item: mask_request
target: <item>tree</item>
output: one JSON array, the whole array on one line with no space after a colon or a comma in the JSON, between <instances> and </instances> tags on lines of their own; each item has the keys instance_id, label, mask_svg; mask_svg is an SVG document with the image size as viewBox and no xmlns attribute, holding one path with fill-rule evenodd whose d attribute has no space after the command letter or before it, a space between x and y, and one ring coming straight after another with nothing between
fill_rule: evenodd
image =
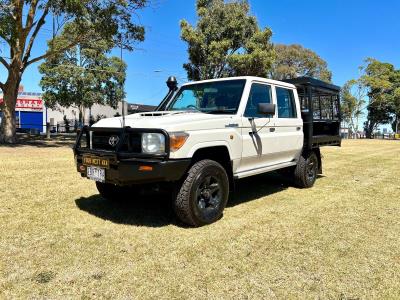
<instances>
[{"instance_id":1,"label":"tree","mask_svg":"<svg viewBox=\"0 0 400 300\"><path fill-rule=\"evenodd\" d=\"M392 128L395 133L399 133L400 131L400 70L395 70L392 75L391 79L393 83L392 101L394 116L392 126Z\"/></svg>"},{"instance_id":2,"label":"tree","mask_svg":"<svg viewBox=\"0 0 400 300\"><path fill-rule=\"evenodd\" d=\"M65 114L63 118L64 122L65 130L68 134L69 133L70 125L70 119L69 121L67 117Z\"/></svg>"},{"instance_id":3,"label":"tree","mask_svg":"<svg viewBox=\"0 0 400 300\"><path fill-rule=\"evenodd\" d=\"M125 49L132 50L135 42L144 40L144 28L135 24L132 17L138 9L143 8L147 0L99 0L91 1L85 0L81 1L39 0L0 0L0 39L7 43L9 51L9 59L0 56L0 63L7 71L6 81L0 83L0 87L3 92L4 100L0 107L3 112L0 135L0 142L15 143L15 127L16 123L15 110L18 88L23 74L28 66L45 58L53 57L83 42L94 45L100 38L114 44L122 44ZM53 14L55 22L54 38L49 42L50 47L44 52L35 57L30 57L38 35L43 29L44 24L49 20L51 14ZM71 24L69 28L70 34L67 40L64 35L59 35L61 29L65 28L67 24Z\"/></svg>"},{"instance_id":4,"label":"tree","mask_svg":"<svg viewBox=\"0 0 400 300\"><path fill-rule=\"evenodd\" d=\"M367 110L368 112L367 119L364 123L364 128L366 135L367 138L372 138L373 136L374 131L377 129L380 124L387 124L391 122L392 121L392 117L390 112L391 110L391 106L387 103L381 103L377 102L372 102L372 103L368 105Z\"/></svg>"},{"instance_id":5,"label":"tree","mask_svg":"<svg viewBox=\"0 0 400 300\"><path fill-rule=\"evenodd\" d=\"M106 57L111 50L112 44L104 40L99 40L94 46L83 42L65 51L47 59L39 68L40 71L43 75L40 85L44 91L43 98L48 107L55 107L57 104L66 107L73 106L79 108L79 123L83 124L85 117L85 108L90 108L94 104L110 105L111 107L116 108L125 95L123 87L125 79L125 75L126 67L125 63L116 57Z\"/></svg>"},{"instance_id":6,"label":"tree","mask_svg":"<svg viewBox=\"0 0 400 300\"><path fill-rule=\"evenodd\" d=\"M344 121L348 124L349 128L349 136L352 136L353 134L358 132L358 126L360 117L363 115L363 111L365 107L366 101L367 91L365 86L360 79L356 80L352 79L345 83L341 90L341 107L342 117Z\"/></svg>"},{"instance_id":7,"label":"tree","mask_svg":"<svg viewBox=\"0 0 400 300\"><path fill-rule=\"evenodd\" d=\"M271 71L271 77L278 80L290 79L302 76L309 76L329 82L331 81L332 73L328 70L327 63L319 56L311 50L295 44L291 45L276 44L275 46L276 58Z\"/></svg>"},{"instance_id":8,"label":"tree","mask_svg":"<svg viewBox=\"0 0 400 300\"><path fill-rule=\"evenodd\" d=\"M196 10L199 18L195 27L193 27L185 20L181 21L181 37L188 45L189 62L183 65L186 71L190 80L199 80L224 77L245 75L266 76L271 68L274 56L273 46L270 41L272 33L269 27L261 30L258 25L256 18L249 15L249 3L245 0L239 0L226 2L223 0L197 0Z\"/></svg>"},{"instance_id":9,"label":"tree","mask_svg":"<svg viewBox=\"0 0 400 300\"><path fill-rule=\"evenodd\" d=\"M384 63L372 58L368 58L366 61L366 65L364 68L364 75L360 78L368 89L368 95L369 99L367 120L364 124L367 138L371 138L373 132L379 124L387 124L393 121L396 116L396 110L397 112L396 103L398 101L400 82L398 74L393 65L389 63Z\"/></svg>"}]
</instances>

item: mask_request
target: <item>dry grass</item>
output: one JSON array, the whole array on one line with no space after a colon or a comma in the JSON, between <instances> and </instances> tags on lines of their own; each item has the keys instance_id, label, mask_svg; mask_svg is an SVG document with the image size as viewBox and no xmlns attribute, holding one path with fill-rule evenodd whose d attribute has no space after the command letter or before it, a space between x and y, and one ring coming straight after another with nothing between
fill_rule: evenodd
<instances>
[{"instance_id":1,"label":"dry grass","mask_svg":"<svg viewBox=\"0 0 400 300\"><path fill-rule=\"evenodd\" d=\"M166 199L146 199L123 205L109 203L98 196L93 183L80 177L75 171L71 149L64 147L37 147L0 148L0 298L199 298L330 298L334 299L379 298L400 298L400 143L393 141L345 141L342 148L324 148L324 174L311 190L296 189L276 175L265 175L242 180L222 219L214 225L196 229L182 227L174 218Z\"/></svg>"}]
</instances>

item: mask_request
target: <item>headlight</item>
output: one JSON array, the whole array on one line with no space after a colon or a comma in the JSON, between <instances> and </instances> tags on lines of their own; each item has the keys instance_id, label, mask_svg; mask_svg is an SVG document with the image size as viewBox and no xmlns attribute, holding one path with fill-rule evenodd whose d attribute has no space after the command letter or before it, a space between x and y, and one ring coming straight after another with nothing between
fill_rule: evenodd
<instances>
[{"instance_id":1,"label":"headlight","mask_svg":"<svg viewBox=\"0 0 400 300\"><path fill-rule=\"evenodd\" d=\"M160 154L165 153L165 137L163 134L157 133L143 133L142 136L142 151L143 153L154 154Z\"/></svg>"}]
</instances>

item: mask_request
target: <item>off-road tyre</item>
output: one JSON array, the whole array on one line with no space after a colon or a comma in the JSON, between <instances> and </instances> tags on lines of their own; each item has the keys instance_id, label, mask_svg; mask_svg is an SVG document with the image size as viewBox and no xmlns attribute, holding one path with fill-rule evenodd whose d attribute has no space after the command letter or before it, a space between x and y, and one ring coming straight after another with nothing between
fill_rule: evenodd
<instances>
[{"instance_id":1,"label":"off-road tyre","mask_svg":"<svg viewBox=\"0 0 400 300\"><path fill-rule=\"evenodd\" d=\"M127 188L125 187L121 187L113 184L107 183L96 182L96 186L99 193L104 199L111 201L120 201L124 200L127 194Z\"/></svg>"},{"instance_id":2,"label":"off-road tyre","mask_svg":"<svg viewBox=\"0 0 400 300\"><path fill-rule=\"evenodd\" d=\"M183 222L191 226L197 227L213 223L221 218L229 196L229 180L225 169L216 161L206 159L197 162L190 168L182 183L178 188L174 202L174 210L178 218Z\"/></svg>"},{"instance_id":3,"label":"off-road tyre","mask_svg":"<svg viewBox=\"0 0 400 300\"><path fill-rule=\"evenodd\" d=\"M316 180L318 172L319 167L318 162L318 158L314 151L309 151L311 152L306 152L302 153L296 166L293 173L294 177L294 181L296 185L300 188L309 188L313 186Z\"/></svg>"}]
</instances>

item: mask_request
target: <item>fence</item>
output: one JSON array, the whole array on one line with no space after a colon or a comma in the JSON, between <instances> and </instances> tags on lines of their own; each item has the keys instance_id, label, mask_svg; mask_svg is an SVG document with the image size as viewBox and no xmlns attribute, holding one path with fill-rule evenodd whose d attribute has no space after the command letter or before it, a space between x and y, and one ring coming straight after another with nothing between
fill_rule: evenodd
<instances>
[{"instance_id":1,"label":"fence","mask_svg":"<svg viewBox=\"0 0 400 300\"><path fill-rule=\"evenodd\" d=\"M400 139L400 134L390 133L384 133L386 134L380 133L374 133L376 134L372 134L372 139ZM343 139L365 139L367 138L365 133L350 134L350 135L347 133L341 133L342 140Z\"/></svg>"},{"instance_id":2,"label":"fence","mask_svg":"<svg viewBox=\"0 0 400 300\"><path fill-rule=\"evenodd\" d=\"M391 133L389 134L374 134L373 137L375 139L400 139L400 134L397 134Z\"/></svg>"},{"instance_id":3,"label":"fence","mask_svg":"<svg viewBox=\"0 0 400 300\"><path fill-rule=\"evenodd\" d=\"M40 135L41 133L52 134L77 133L78 129L88 124L77 125L79 124L77 123L76 122L73 126L69 125L61 124L52 125L49 123L45 124L37 123L20 123L16 125L16 129L17 133L25 133L33 135Z\"/></svg>"},{"instance_id":4,"label":"fence","mask_svg":"<svg viewBox=\"0 0 400 300\"><path fill-rule=\"evenodd\" d=\"M38 135L41 133L46 133L47 135L52 134L56 134L75 133L81 128L86 125L92 125L94 122L91 124L83 124L79 125L78 122L73 122L72 121L73 125L65 125L64 123L60 123L53 125L49 123L45 124L37 123L18 123L16 128L18 133L25 133L33 135ZM372 136L373 139L400 139L400 134L396 134L392 133L388 134L377 133ZM350 135L347 133L341 133L341 137L344 139L365 139L366 137L364 133L359 133Z\"/></svg>"}]
</instances>

